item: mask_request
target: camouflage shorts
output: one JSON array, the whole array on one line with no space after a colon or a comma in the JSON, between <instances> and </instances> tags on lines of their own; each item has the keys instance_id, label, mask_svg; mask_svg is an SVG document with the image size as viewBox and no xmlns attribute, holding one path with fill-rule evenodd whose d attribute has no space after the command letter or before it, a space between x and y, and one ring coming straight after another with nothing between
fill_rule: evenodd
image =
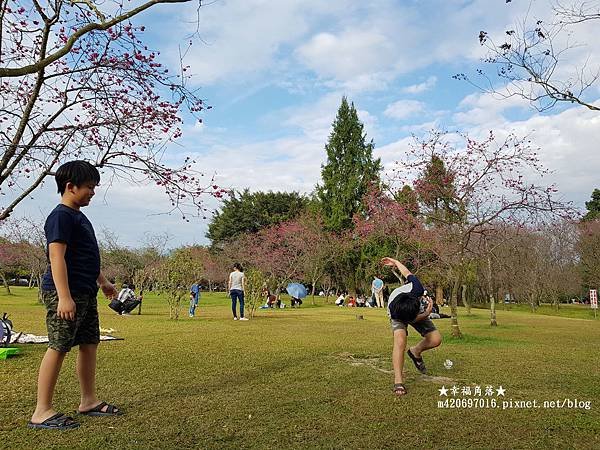
<instances>
[{"instance_id":1,"label":"camouflage shorts","mask_svg":"<svg viewBox=\"0 0 600 450\"><path fill-rule=\"evenodd\" d=\"M99 330L99 321L97 307L97 300L96 295L86 294L71 294L76 306L76 317L73 321L57 318L58 294L54 291L42 291L42 298L47 310L46 320L49 342L48 347L61 352L68 352L74 346L82 344L98 344L100 335Z\"/></svg>"},{"instance_id":2,"label":"camouflage shorts","mask_svg":"<svg viewBox=\"0 0 600 450\"><path fill-rule=\"evenodd\" d=\"M427 318L418 322L411 322L410 324L421 336L425 337L429 333L436 330L436 328L431 319ZM392 319L390 318L391 327L393 332L401 329L405 330L408 336L408 328L407 324L401 321Z\"/></svg>"}]
</instances>

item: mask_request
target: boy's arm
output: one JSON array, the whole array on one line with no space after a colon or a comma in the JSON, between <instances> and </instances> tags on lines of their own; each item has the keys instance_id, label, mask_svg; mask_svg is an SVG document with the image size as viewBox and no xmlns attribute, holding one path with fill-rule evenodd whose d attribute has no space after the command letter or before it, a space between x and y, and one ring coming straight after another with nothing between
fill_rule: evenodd
<instances>
[{"instance_id":1,"label":"boy's arm","mask_svg":"<svg viewBox=\"0 0 600 450\"><path fill-rule=\"evenodd\" d=\"M430 314L432 309L433 303L432 299L426 295L425 299L428 303L428 305L424 312L420 314L415 318L414 322L418 322L425 319L429 317Z\"/></svg>"},{"instance_id":2,"label":"boy's arm","mask_svg":"<svg viewBox=\"0 0 600 450\"><path fill-rule=\"evenodd\" d=\"M57 315L60 319L71 320L75 320L76 307L75 303L72 299L68 283L67 268L65 258L67 244L62 242L51 242L48 247L49 257L53 281L57 292L58 298Z\"/></svg>"},{"instance_id":3,"label":"boy's arm","mask_svg":"<svg viewBox=\"0 0 600 450\"><path fill-rule=\"evenodd\" d=\"M102 290L105 296L110 299L117 297L118 294L113 284L108 281L102 273L101 271L97 279L97 283L98 285Z\"/></svg>"},{"instance_id":4,"label":"boy's arm","mask_svg":"<svg viewBox=\"0 0 600 450\"><path fill-rule=\"evenodd\" d=\"M406 278L410 275L412 274L404 265L397 260L389 257L384 257L381 261L382 264L388 266L396 267L400 272L404 278Z\"/></svg>"}]
</instances>

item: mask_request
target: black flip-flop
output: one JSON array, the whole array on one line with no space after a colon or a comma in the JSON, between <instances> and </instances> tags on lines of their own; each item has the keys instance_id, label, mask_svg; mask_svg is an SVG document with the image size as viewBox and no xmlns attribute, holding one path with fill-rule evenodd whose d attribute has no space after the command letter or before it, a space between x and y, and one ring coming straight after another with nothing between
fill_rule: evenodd
<instances>
[{"instance_id":1,"label":"black flip-flop","mask_svg":"<svg viewBox=\"0 0 600 450\"><path fill-rule=\"evenodd\" d=\"M392 389L394 393L397 397L401 397L407 394L407 390L404 384L402 383L395 383L393 389Z\"/></svg>"},{"instance_id":2,"label":"black flip-flop","mask_svg":"<svg viewBox=\"0 0 600 450\"><path fill-rule=\"evenodd\" d=\"M61 413L57 413L40 423L34 423L30 421L27 423L28 428L37 429L53 429L62 430L73 429L77 428L81 425L70 417L65 415Z\"/></svg>"},{"instance_id":3,"label":"black flip-flop","mask_svg":"<svg viewBox=\"0 0 600 450\"><path fill-rule=\"evenodd\" d=\"M89 410L85 411L78 411L78 413L82 415L93 416L116 416L123 415L123 412L115 406L109 404L105 402L102 402L95 407ZM106 405L106 409L104 412L103 409Z\"/></svg>"},{"instance_id":4,"label":"black flip-flop","mask_svg":"<svg viewBox=\"0 0 600 450\"><path fill-rule=\"evenodd\" d=\"M415 366L420 373L425 374L426 372L426 367L422 358L420 357L418 358L413 355L409 348L407 352L408 355L412 360Z\"/></svg>"}]
</instances>

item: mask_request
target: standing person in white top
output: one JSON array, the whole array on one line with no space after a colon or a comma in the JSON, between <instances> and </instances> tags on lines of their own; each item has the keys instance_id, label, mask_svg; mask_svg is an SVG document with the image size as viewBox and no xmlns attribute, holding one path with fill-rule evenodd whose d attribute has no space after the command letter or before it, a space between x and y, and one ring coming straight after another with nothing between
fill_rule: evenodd
<instances>
[{"instance_id":1,"label":"standing person in white top","mask_svg":"<svg viewBox=\"0 0 600 450\"><path fill-rule=\"evenodd\" d=\"M229 274L228 288L232 301L232 309L234 320L238 320L236 309L236 305L239 298L240 305L240 316L239 320L249 320L244 317L244 301L245 279L242 267L239 263L235 263L233 267L234 270Z\"/></svg>"}]
</instances>

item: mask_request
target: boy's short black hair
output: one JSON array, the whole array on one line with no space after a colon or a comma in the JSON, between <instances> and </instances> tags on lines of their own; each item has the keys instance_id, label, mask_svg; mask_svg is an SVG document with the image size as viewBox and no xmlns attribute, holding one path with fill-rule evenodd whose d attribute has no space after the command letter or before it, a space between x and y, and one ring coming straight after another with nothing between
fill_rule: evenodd
<instances>
[{"instance_id":1,"label":"boy's short black hair","mask_svg":"<svg viewBox=\"0 0 600 450\"><path fill-rule=\"evenodd\" d=\"M417 317L420 307L420 302L419 298L409 293L401 293L394 298L389 307L390 315L392 319L401 321L405 323L410 323Z\"/></svg>"},{"instance_id":2,"label":"boy's short black hair","mask_svg":"<svg viewBox=\"0 0 600 450\"><path fill-rule=\"evenodd\" d=\"M86 161L80 160L76 160L65 163L56 170L55 178L59 194L64 194L66 188L66 184L70 182L79 187L86 183L92 183L99 184L100 180L100 175L97 169L93 165Z\"/></svg>"}]
</instances>

